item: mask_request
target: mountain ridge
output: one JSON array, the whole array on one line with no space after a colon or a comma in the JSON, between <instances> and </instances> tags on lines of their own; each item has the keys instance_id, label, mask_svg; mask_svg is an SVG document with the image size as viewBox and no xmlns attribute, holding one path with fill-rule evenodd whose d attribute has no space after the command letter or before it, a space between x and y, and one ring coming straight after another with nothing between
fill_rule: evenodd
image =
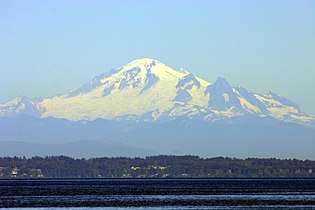
<instances>
[{"instance_id":1,"label":"mountain ridge","mask_svg":"<svg viewBox=\"0 0 315 210\"><path fill-rule=\"evenodd\" d=\"M217 156L248 157L266 157L312 159L314 160L315 130L302 125L291 123L284 123L271 117L258 118L254 116L236 117L214 122L210 122L203 120L180 117L166 121L151 122L139 121L123 121L99 119L91 121L73 121L49 117L43 119L26 115L19 115L14 117L0 117L0 156L47 155L65 155L78 157L115 156L125 155L130 157L139 156L146 156L152 154L174 154L178 155L189 154L205 157Z\"/></svg>"},{"instance_id":2,"label":"mountain ridge","mask_svg":"<svg viewBox=\"0 0 315 210\"><path fill-rule=\"evenodd\" d=\"M185 117L213 121L248 115L262 117L272 117L280 121L309 125L314 125L315 116L302 112L297 104L272 92L265 94L254 93L242 87L232 87L224 78L220 77L212 84L192 74L186 70L175 70L160 61L148 58L134 60L124 66L101 74L95 77L90 81L61 95L42 99L33 99L26 97L19 97L4 104L0 104L0 116L15 116L21 114L27 114L42 118L52 117L57 118L64 118L75 121L82 120L94 120L98 118L116 120L157 121L164 119L174 119L178 117Z\"/></svg>"}]
</instances>

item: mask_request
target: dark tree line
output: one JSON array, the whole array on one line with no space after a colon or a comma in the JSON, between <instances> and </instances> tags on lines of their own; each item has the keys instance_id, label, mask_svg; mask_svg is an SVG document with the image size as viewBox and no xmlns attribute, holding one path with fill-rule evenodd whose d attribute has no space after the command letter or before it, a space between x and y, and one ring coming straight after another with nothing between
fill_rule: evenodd
<instances>
[{"instance_id":1,"label":"dark tree line","mask_svg":"<svg viewBox=\"0 0 315 210\"><path fill-rule=\"evenodd\" d=\"M13 157L4 157L0 158L0 178L95 178L183 178L187 177L196 178L220 178L224 177L231 178L276 178L315 177L315 161L306 160L286 159L285 160L269 158L268 159L254 158L241 159L220 157L210 158L201 158L197 156L173 156L162 155L158 156L152 156L144 158L128 158L124 157L106 158L76 159L64 156L54 156L25 158Z\"/></svg>"}]
</instances>

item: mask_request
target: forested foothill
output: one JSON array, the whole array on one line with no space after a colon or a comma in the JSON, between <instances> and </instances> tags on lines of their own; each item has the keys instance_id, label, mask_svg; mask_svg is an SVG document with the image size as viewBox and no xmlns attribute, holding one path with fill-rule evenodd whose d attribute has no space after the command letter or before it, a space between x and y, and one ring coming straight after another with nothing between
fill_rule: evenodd
<instances>
[{"instance_id":1,"label":"forested foothill","mask_svg":"<svg viewBox=\"0 0 315 210\"><path fill-rule=\"evenodd\" d=\"M196 156L175 156L162 155L158 156L152 156L144 158L137 157L133 158L121 157L103 158L79 159L63 156L34 157L30 158L22 157L0 157L0 179L17 178L302 178L315 178L315 161L309 160L283 159L266 158L268 159L256 158L238 159L225 157L203 158Z\"/></svg>"}]
</instances>

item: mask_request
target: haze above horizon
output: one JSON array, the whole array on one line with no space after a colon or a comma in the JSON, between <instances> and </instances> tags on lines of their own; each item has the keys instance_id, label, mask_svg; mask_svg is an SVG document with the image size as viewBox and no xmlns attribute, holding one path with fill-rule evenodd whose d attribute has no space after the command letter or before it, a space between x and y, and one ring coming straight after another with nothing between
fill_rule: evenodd
<instances>
[{"instance_id":1,"label":"haze above horizon","mask_svg":"<svg viewBox=\"0 0 315 210\"><path fill-rule=\"evenodd\" d=\"M5 102L19 95L49 97L65 92L90 80L95 76L126 64L134 59L147 57L159 60L176 69L183 68L212 83L221 75L233 85L239 85L256 92L262 93L272 91L291 99L300 105L303 111L315 114L315 94L314 90L315 72L315 2L310 0L296 1L179 1L146 1L142 0L128 1L37 1L1 0L0 8L0 103Z\"/></svg>"}]
</instances>

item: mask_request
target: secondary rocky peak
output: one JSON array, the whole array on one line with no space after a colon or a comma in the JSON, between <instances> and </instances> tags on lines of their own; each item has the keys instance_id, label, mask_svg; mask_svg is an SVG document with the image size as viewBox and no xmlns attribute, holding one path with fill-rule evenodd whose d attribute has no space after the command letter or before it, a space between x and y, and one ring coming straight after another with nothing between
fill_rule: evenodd
<instances>
[{"instance_id":1,"label":"secondary rocky peak","mask_svg":"<svg viewBox=\"0 0 315 210\"><path fill-rule=\"evenodd\" d=\"M213 88L223 90L231 89L231 87L229 83L223 78L222 77L218 77L217 79L212 85Z\"/></svg>"},{"instance_id":2,"label":"secondary rocky peak","mask_svg":"<svg viewBox=\"0 0 315 210\"><path fill-rule=\"evenodd\" d=\"M12 100L5 104L1 105L0 106L0 116L13 116L21 114L32 115L30 116L40 117L41 115L45 110L45 108L41 106L38 100L35 100L28 97L22 96L20 96Z\"/></svg>"}]
</instances>

